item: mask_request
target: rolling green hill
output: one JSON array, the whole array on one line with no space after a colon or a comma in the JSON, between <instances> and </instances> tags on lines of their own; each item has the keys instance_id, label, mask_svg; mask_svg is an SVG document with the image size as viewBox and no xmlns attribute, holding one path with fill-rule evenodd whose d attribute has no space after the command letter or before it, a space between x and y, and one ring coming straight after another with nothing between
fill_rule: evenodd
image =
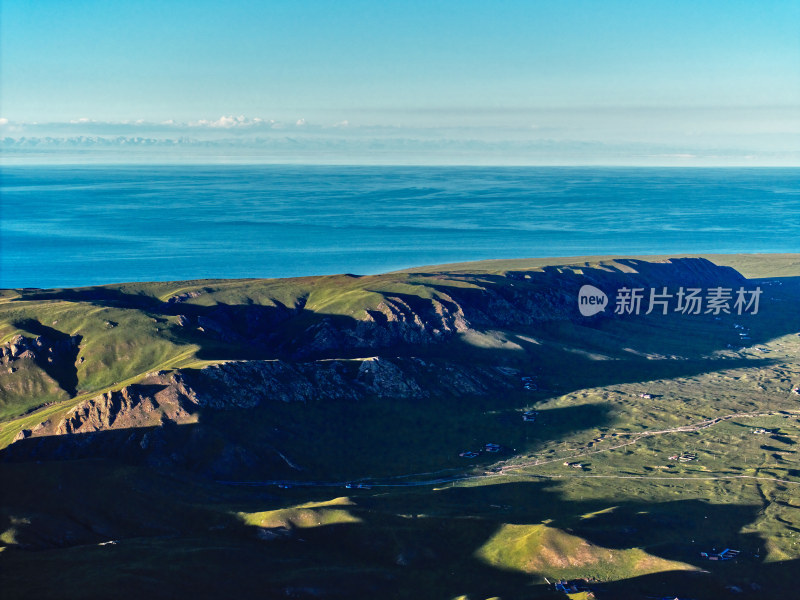
<instances>
[{"instance_id":1,"label":"rolling green hill","mask_svg":"<svg viewBox=\"0 0 800 600\"><path fill-rule=\"evenodd\" d=\"M153 596L343 598L566 598L551 583L577 578L599 598L684 597L699 598L770 598L791 592L800 549L800 461L795 447L800 435L800 312L800 259L797 255L751 256L531 259L461 264L362 277L350 275L274 280L224 280L120 284L87 288L4 290L0 295L0 472L4 488L0 520L0 585L12 596L89 598ZM727 312L616 314L613 309L624 288L713 290L761 289L758 314ZM578 312L578 290L589 283L609 294L609 309L588 318ZM727 547L742 552L732 561L704 558Z\"/></svg>"}]
</instances>

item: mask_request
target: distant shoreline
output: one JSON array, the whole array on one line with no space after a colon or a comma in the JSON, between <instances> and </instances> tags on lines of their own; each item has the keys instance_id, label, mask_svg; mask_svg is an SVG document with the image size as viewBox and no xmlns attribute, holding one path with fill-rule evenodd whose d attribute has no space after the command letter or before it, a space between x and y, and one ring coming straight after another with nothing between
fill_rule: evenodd
<instances>
[{"instance_id":1,"label":"distant shoreline","mask_svg":"<svg viewBox=\"0 0 800 600\"><path fill-rule=\"evenodd\" d=\"M791 277L800 276L800 253L742 254L678 254L583 256L499 259L421 266L372 274L362 274L344 273L267 278L255 277L213 278L202 278L178 280L119 281L81 286L69 286L46 288L30 287L0 288L0 292L19 290L82 289L131 284L148 284L152 283L197 285L214 282L302 280L330 277L350 276L358 278L383 276L392 274L459 273L499 273L511 270L537 270L547 267L595 266L602 263L611 266L615 260L639 260L651 262L665 262L671 259L688 258L704 258L720 266L732 267L748 279L756 279L774 277Z\"/></svg>"},{"instance_id":2,"label":"distant shoreline","mask_svg":"<svg viewBox=\"0 0 800 600\"><path fill-rule=\"evenodd\" d=\"M689 253L685 254L621 255L556 257L497 259L415 267L395 271L401 273L420 273L434 271L456 271L475 270L488 272L518 269L532 269L550 266L571 266L587 263L596 263L621 259L628 259L652 261L664 261L674 258L704 258L721 266L730 266L749 278L792 276L800 276L800 253Z\"/></svg>"},{"instance_id":3,"label":"distant shoreline","mask_svg":"<svg viewBox=\"0 0 800 600\"><path fill-rule=\"evenodd\" d=\"M364 167L89 167L79 168L6 168L0 183L1 287L67 287L100 285L113 281L179 281L189 279L278 278L346 273L375 274L466 263L470 269L488 260L522 257L551 257L544 262L532 260L533 267L568 257L645 256L690 256L800 252L800 208L797 170L783 169Z\"/></svg>"},{"instance_id":4,"label":"distant shoreline","mask_svg":"<svg viewBox=\"0 0 800 600\"><path fill-rule=\"evenodd\" d=\"M206 160L191 158L184 160L173 159L145 160L136 161L126 157L117 161L109 160L105 154L101 160L71 156L61 157L41 157L17 156L6 154L0 160L0 169L51 169L91 168L104 169L179 168L217 168L221 169L238 168L351 168L377 169L392 168L425 169L493 169L592 170L683 170L700 171L725 170L729 171L760 170L800 170L800 163L768 164L735 163L731 164L633 163L592 162L578 163L556 162L551 164L531 162L527 163L461 162L407 161L365 162L361 160L330 162L310 162L304 159L279 161L266 159L259 161L248 158L238 161L237 157L215 156Z\"/></svg>"}]
</instances>

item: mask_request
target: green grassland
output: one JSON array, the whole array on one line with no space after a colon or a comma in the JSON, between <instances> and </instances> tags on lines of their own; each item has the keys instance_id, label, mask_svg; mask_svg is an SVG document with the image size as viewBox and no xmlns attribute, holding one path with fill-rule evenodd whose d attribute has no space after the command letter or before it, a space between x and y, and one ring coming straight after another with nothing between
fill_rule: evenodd
<instances>
[{"instance_id":1,"label":"green grassland","mask_svg":"<svg viewBox=\"0 0 800 600\"><path fill-rule=\"evenodd\" d=\"M0 298L0 343L7 343L16 335L36 336L37 332L25 328L29 323L81 338L81 362L75 366L76 395L118 388L152 371L191 365L200 360L219 360L230 355L230 348L217 347L178 326L177 319L182 310L199 310L221 306L302 307L301 314L277 328L276 334L288 339L323 317L362 319L368 310L374 310L389 296L427 300L445 295L448 287L481 289L478 283L448 276L448 273L500 273L510 268L537 271L547 264L596 265L628 268L608 257L498 261L459 265L459 269L429 268L426 273L398 273L367 277L337 276L275 280L200 281L173 283L135 283L69 290L21 291L5 290ZM0 424L40 406L69 400L57 382L40 368L26 368L4 375L0 384ZM795 255L762 256L754 255L730 255L717 262L739 268L753 277L777 272L783 275L800 274L800 262ZM197 294L165 309L165 302L182 294ZM241 348L237 348L233 357L245 358Z\"/></svg>"},{"instance_id":2,"label":"green grassland","mask_svg":"<svg viewBox=\"0 0 800 600\"><path fill-rule=\"evenodd\" d=\"M487 369L499 366L536 377L536 391L517 387L482 396L443 395L422 399L269 403L248 410L201 414L204 424L249 444L279 447L302 471L287 470L274 480L291 481L291 488L265 480L224 484L182 469L162 470L110 459L0 461L0 585L8 597L66 598L219 597L518 599L562 597L546 582L561 578L590 578L598 598L690 597L695 599L792 597L800 553L800 397L791 391L800 386L800 292L798 255L712 257L752 278L780 278L782 286L766 285L760 314L694 319L682 315L592 322L552 321L505 328L472 328L438 344L413 347L414 357ZM197 367L226 360L273 357L267 345L255 352L180 326L178 316L225 307L264 307L290 318L274 322L280 339L298 338L323 318L363 319L393 297L416 307L432 299L447 302L449 288L480 290L485 276L554 265L626 267L610 258L592 258L493 261L374 276L123 284L78 290L4 291L0 297L0 343L20 334L32 337L44 326L81 339L73 394L34 362L0 377L0 448L8 445L20 430L62 415L85 398L133 383L150 371ZM742 551L735 560L712 562L699 554L729 547ZM501 452L464 460L458 452L480 449L487 441L503 445ZM734 324L746 324L753 340L742 342ZM523 411L538 410L536 422L523 422ZM355 353L342 359L355 368L363 357ZM364 483L368 488L345 487L346 482Z\"/></svg>"}]
</instances>

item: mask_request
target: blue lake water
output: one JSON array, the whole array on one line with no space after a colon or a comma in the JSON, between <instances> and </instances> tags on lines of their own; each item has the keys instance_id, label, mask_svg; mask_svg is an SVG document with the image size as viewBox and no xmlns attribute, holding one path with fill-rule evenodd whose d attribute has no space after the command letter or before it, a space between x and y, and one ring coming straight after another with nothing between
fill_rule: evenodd
<instances>
[{"instance_id":1,"label":"blue lake water","mask_svg":"<svg viewBox=\"0 0 800 600\"><path fill-rule=\"evenodd\" d=\"M0 180L0 287L60 287L131 281L247 277L276 277L347 272L369 274L422 265L495 258L625 254L800 252L800 169L550 168L239 166L29 167L3 167Z\"/></svg>"}]
</instances>

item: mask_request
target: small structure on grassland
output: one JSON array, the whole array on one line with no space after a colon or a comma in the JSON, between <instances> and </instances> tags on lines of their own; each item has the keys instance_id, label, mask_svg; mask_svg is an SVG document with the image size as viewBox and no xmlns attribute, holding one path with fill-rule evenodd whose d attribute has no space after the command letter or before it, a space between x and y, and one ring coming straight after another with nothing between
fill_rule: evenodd
<instances>
[{"instance_id":1,"label":"small structure on grassland","mask_svg":"<svg viewBox=\"0 0 800 600\"><path fill-rule=\"evenodd\" d=\"M669 460L676 460L680 462L688 462L697 460L698 457L696 453L690 452L686 452L679 455L673 455L669 457Z\"/></svg>"},{"instance_id":2,"label":"small structure on grassland","mask_svg":"<svg viewBox=\"0 0 800 600\"><path fill-rule=\"evenodd\" d=\"M588 585L590 581L584 578L583 579L569 580L563 580L558 581L553 584L555 590L564 594L572 600L588 600L593 599L596 597Z\"/></svg>"},{"instance_id":3,"label":"small structure on grassland","mask_svg":"<svg viewBox=\"0 0 800 600\"><path fill-rule=\"evenodd\" d=\"M523 413L523 421L528 422L535 422L537 415L538 417L538 412L536 411L527 411Z\"/></svg>"},{"instance_id":4,"label":"small structure on grassland","mask_svg":"<svg viewBox=\"0 0 800 600\"><path fill-rule=\"evenodd\" d=\"M712 552L700 552L701 557L711 561L722 561L731 560L737 557L741 552L737 550L727 548L722 551L717 553L714 549Z\"/></svg>"}]
</instances>

